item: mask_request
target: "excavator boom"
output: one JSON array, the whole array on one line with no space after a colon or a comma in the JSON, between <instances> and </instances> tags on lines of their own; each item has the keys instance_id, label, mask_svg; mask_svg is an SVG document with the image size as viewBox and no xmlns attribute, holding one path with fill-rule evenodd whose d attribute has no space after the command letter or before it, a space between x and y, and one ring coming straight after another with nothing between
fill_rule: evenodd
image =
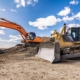
<instances>
[{"instance_id":1,"label":"excavator boom","mask_svg":"<svg viewBox=\"0 0 80 80\"><path fill-rule=\"evenodd\" d=\"M25 31L23 27L13 22L7 20L3 18L0 18L0 26L3 27L10 28L18 31L25 36L27 36L28 33Z\"/></svg>"}]
</instances>

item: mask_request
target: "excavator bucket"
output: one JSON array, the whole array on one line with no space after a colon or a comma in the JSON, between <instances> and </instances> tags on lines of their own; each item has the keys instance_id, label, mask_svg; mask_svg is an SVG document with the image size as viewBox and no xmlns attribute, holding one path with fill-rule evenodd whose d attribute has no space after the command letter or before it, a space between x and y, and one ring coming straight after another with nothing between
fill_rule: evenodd
<instances>
[{"instance_id":1,"label":"excavator bucket","mask_svg":"<svg viewBox=\"0 0 80 80\"><path fill-rule=\"evenodd\" d=\"M51 63L60 61L60 46L58 42L55 43L51 42L43 42L45 43L41 43L39 47L39 50L37 56L46 60L50 61Z\"/></svg>"}]
</instances>

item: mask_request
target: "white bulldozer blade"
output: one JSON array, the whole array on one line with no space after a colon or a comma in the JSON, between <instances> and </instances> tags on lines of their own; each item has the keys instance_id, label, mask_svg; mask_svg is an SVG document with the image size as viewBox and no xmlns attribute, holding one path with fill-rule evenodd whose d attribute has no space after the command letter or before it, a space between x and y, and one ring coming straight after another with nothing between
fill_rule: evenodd
<instances>
[{"instance_id":1,"label":"white bulldozer blade","mask_svg":"<svg viewBox=\"0 0 80 80\"><path fill-rule=\"evenodd\" d=\"M39 50L37 56L46 60L50 61L51 63L60 61L60 47L59 43L47 42L43 43L41 43L39 47Z\"/></svg>"}]
</instances>

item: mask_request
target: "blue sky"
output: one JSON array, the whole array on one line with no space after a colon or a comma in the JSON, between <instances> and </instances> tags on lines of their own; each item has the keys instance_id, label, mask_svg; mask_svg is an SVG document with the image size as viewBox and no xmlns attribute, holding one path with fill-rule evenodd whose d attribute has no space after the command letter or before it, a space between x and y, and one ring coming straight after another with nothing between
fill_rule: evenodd
<instances>
[{"instance_id":1,"label":"blue sky","mask_svg":"<svg viewBox=\"0 0 80 80\"><path fill-rule=\"evenodd\" d=\"M32 31L36 33L38 37L39 36L50 36L51 32L55 29L57 29L57 31L60 31L64 23L66 23L68 28L69 27L80 26L80 0L10 0L4 1L6 0L0 0L0 18L4 18L13 22L15 22L19 24L28 32ZM0 29L0 47L11 47L18 43L20 43L21 39L20 34L19 36L19 32L16 31L11 29L1 28Z\"/></svg>"}]
</instances>

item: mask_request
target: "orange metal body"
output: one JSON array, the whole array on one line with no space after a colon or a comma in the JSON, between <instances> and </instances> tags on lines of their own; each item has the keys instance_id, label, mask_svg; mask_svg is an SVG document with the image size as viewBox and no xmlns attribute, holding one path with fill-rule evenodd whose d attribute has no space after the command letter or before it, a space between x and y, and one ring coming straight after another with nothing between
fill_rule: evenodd
<instances>
[{"instance_id":1,"label":"orange metal body","mask_svg":"<svg viewBox=\"0 0 80 80\"><path fill-rule=\"evenodd\" d=\"M37 43L41 43L45 41L41 38L39 37L37 37L33 40L26 40L26 42L31 42L34 43L32 42Z\"/></svg>"}]
</instances>

